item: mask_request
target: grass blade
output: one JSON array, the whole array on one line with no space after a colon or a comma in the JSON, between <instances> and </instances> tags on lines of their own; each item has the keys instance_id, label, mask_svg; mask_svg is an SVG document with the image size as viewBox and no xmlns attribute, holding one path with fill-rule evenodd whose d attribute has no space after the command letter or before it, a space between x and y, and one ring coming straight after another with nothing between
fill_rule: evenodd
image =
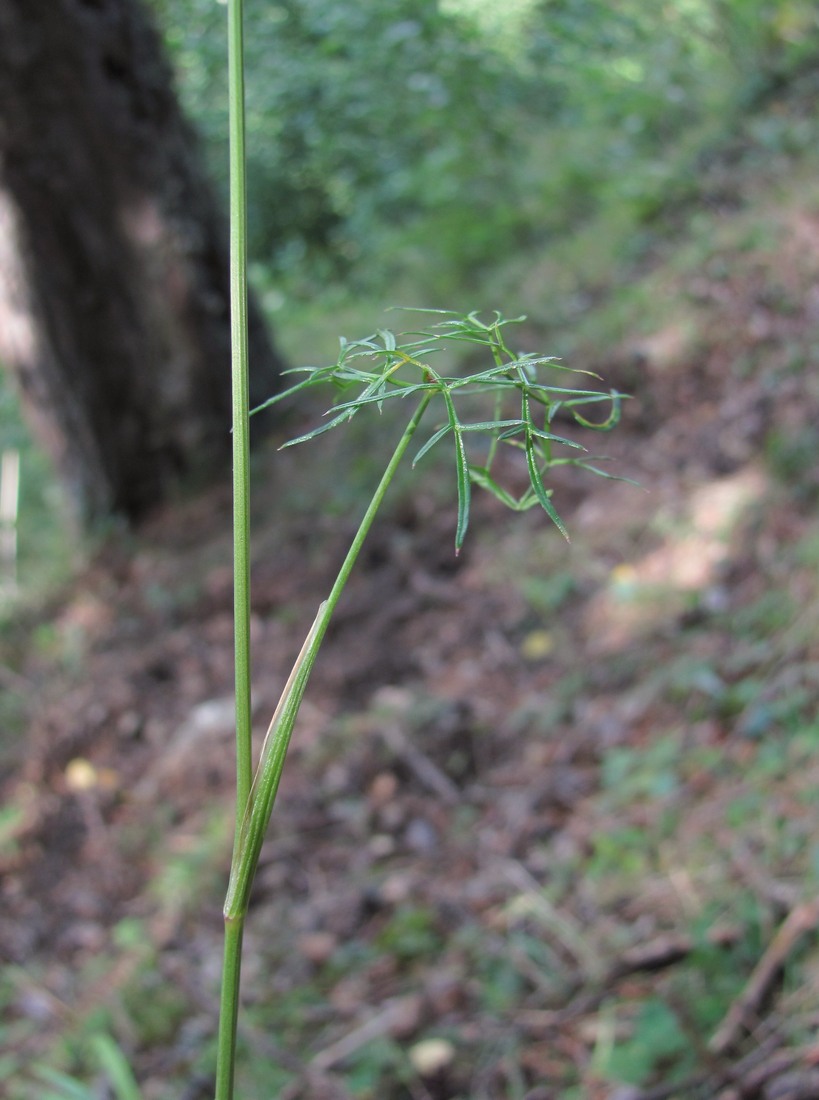
<instances>
[{"instance_id":1,"label":"grass blade","mask_svg":"<svg viewBox=\"0 0 819 1100\"><path fill-rule=\"evenodd\" d=\"M110 1035L102 1033L92 1037L92 1045L95 1054L103 1070L107 1075L113 1087L117 1100L140 1100L140 1090L127 1059L119 1046Z\"/></svg>"},{"instance_id":2,"label":"grass blade","mask_svg":"<svg viewBox=\"0 0 819 1100\"><path fill-rule=\"evenodd\" d=\"M46 1084L60 1091L57 1092L39 1093L41 1100L94 1100L95 1094L90 1087L84 1085L72 1078L47 1066L36 1066L32 1072L41 1084Z\"/></svg>"}]
</instances>

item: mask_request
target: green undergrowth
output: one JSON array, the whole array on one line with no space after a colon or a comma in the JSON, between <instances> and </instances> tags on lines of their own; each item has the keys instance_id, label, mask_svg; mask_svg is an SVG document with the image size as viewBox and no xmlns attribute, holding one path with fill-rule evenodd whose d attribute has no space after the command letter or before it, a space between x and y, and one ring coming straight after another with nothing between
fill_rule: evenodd
<instances>
[{"instance_id":1,"label":"green undergrowth","mask_svg":"<svg viewBox=\"0 0 819 1100\"><path fill-rule=\"evenodd\" d=\"M333 719L323 740L297 752L296 763L337 836L307 848L307 868L318 859L331 891L345 885L335 904L361 906L355 930L322 940L308 897L285 903L281 889L264 891L265 922L292 921L275 944L256 929L237 1088L240 1095L271 1095L296 1085L315 1057L355 1100L404 1100L430 1084L413 1063L413 1050L431 1039L444 1046L448 1097L521 1096L545 1078L561 1097L585 1097L593 1086L681 1084L704 1070L702 1051L741 992L787 910L819 891L819 855L814 828L819 784L819 727L815 719L818 667L809 647L819 601L815 573L819 528L814 522L782 555L777 578L749 598L680 630L648 673L644 664L651 647L639 649L635 667L566 667L545 708L533 696L505 731L549 751L598 692L615 690L632 727L604 750L587 739L575 751L588 754L598 776L565 832L534 834L525 848L526 866L549 868L544 880L509 880L474 907L441 893L442 857L449 870L473 856L504 787L488 800L458 766L451 707L414 689ZM153 1046L176 1049L174 1070L149 1097L171 1098L184 1080L207 1079L211 1055L199 1036L186 1063L185 1022L200 1013L151 953L144 954L112 1001L53 1052L46 1063L72 1079L100 1075L99 1035L117 1043L127 1061L139 1062ZM391 804L373 793L397 765L380 732L397 715L411 741L462 790L457 804L446 810L447 849L438 856L420 833L417 874L389 808L422 807L418 776L400 770ZM777 996L785 1042L804 1044L817 1005L805 976L815 964L815 938L809 934L789 955ZM164 909L217 891L205 844L180 850L156 876L154 890ZM537 1020L598 989L604 996L562 1027L587 1053L581 1063L558 1054L538 1062ZM675 936L684 946L672 965L616 977L626 953ZM534 614L554 617L566 604L568 583L534 586L524 578L519 585ZM474 731L501 763L515 754L496 730ZM116 946L137 949L147 930L132 922L119 926ZM275 842L283 868L297 851L286 835ZM225 820L211 830L209 844L225 849ZM89 981L115 965L114 954L99 961ZM437 1009L419 1008L422 991L430 989ZM781 490L774 488L765 507L782 508ZM52 1087L54 1097L91 1095ZM340 1034L355 1036L335 1057ZM798 591L804 615L792 613ZM337 877L331 869L337 860L347 869Z\"/></svg>"},{"instance_id":2,"label":"green undergrowth","mask_svg":"<svg viewBox=\"0 0 819 1100\"><path fill-rule=\"evenodd\" d=\"M805 519L812 502L808 452L796 448L786 461L771 441L758 455L770 475L764 494L739 520L732 551L746 586L731 599L694 589L676 604L662 587L641 593L633 577L617 575L621 605L640 601L663 612L644 637L604 659L581 659L572 608L603 581L597 548L575 533L574 551L555 544L547 554L530 536L487 536L486 549L474 558L493 583L507 583L523 609L509 637L529 670L554 669L547 692L530 686L516 701L500 732L474 727L473 766L463 767L464 744L445 741L447 707L412 687L401 728L459 789L459 804L444 815L448 859L468 860L496 798L471 787L475 758L493 788L491 767L510 760L510 744L542 744L546 759L536 771L549 775L551 746L571 727L583 728L588 705L601 693L626 715L605 746L588 741L561 751L594 774L564 834L565 817L535 833L522 850L527 865L549 869L527 885L496 886L482 906L450 911L432 896L440 872L420 830L416 856L382 810L369 809L364 795L394 761L377 734L385 713L376 706L333 718L322 741L298 758L334 828L350 835L350 844L329 850L323 872L335 883L337 860L362 907L358 926L308 957L298 920L274 950L254 943L259 969L251 974L237 1088L239 1095L271 1095L297 1087L308 1064L358 1028L373 1027L327 1070L355 1100L405 1100L430 1085L410 1056L418 1044L435 1039L447 1056L442 1095L453 1098L524 1096L544 1080L569 1100L600 1086L672 1084L703 1072L707 1043L743 989L787 910L819 890L819 849L816 844L819 730L815 718L819 669L812 644L819 607L816 579L819 527ZM170 1067L145 1100L171 1100L185 1081L208 1078L213 1057L201 1011L149 954L89 1026L73 1030L39 1063L67 1076L48 1085L55 1097L72 1097L66 1081L112 1079L99 1060L99 1040L114 1043L126 1065L144 1065L153 1047L174 1048ZM805 979L815 965L815 939L810 934L790 955L777 995L784 1044L804 1045L816 1004ZM206 851L182 851L156 877L157 897L195 897L203 885L215 895ZM539 1018L594 990L604 990L601 1002L564 1026L567 1048L585 1051L580 1063L560 1053L539 1061ZM685 951L671 966L617 980L612 976L626 951L668 936L680 937ZM441 976L440 1008L419 1020L415 999L434 976ZM779 516L800 515L800 536L769 554ZM657 521L649 543L683 537L687 524L678 516ZM428 859L431 889L400 879L412 858ZM370 1021L402 1002L407 1018L382 1030ZM398 804L420 796L412 774L400 773ZM268 921L284 921L286 914L266 897ZM9 1059L0 1068L13 1082L21 1066ZM354 864L375 836L376 855ZM582 956L564 922L585 942ZM208 841L223 855L225 836ZM191 1017L202 1030L186 1039Z\"/></svg>"}]
</instances>

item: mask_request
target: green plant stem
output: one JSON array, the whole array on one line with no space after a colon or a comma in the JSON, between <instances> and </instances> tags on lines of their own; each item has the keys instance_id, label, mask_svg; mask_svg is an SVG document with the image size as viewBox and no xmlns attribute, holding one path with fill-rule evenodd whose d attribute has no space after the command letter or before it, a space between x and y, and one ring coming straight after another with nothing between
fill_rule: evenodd
<instances>
[{"instance_id":1,"label":"green plant stem","mask_svg":"<svg viewBox=\"0 0 819 1100\"><path fill-rule=\"evenodd\" d=\"M236 706L236 810L237 830L242 820L252 780L250 665L249 436L246 204L245 167L243 43L242 0L229 0L228 13L230 171L230 239L232 366L233 504L234 570L234 638Z\"/></svg>"},{"instance_id":2,"label":"green plant stem","mask_svg":"<svg viewBox=\"0 0 819 1100\"><path fill-rule=\"evenodd\" d=\"M318 632L320 642L349 577L364 541L398 467L413 437L434 394L430 391L424 395L406 428L386 468L353 540L326 602L323 625L320 625Z\"/></svg>"},{"instance_id":3,"label":"green plant stem","mask_svg":"<svg viewBox=\"0 0 819 1100\"><path fill-rule=\"evenodd\" d=\"M215 1093L215 1100L232 1100L235 1069L236 1039L238 1014L242 947L244 921L243 917L236 920L225 922L222 980L217 1045L217 1063Z\"/></svg>"},{"instance_id":4,"label":"green plant stem","mask_svg":"<svg viewBox=\"0 0 819 1100\"><path fill-rule=\"evenodd\" d=\"M263 747L259 765L234 855L225 907L225 917L228 922L242 919L247 909L252 882L278 787L292 730L311 669L333 614L365 540L397 469L433 395L430 391L424 395L403 433L372 497L326 601L322 604L286 686Z\"/></svg>"},{"instance_id":5,"label":"green plant stem","mask_svg":"<svg viewBox=\"0 0 819 1100\"><path fill-rule=\"evenodd\" d=\"M229 887L224 907L225 925L224 955L217 1058L216 1100L232 1100L239 996L243 928L251 887L279 783L292 730L312 666L333 614L368 533L401 461L434 394L430 392L424 395L403 433L371 499L327 599L322 605L286 686L266 739L256 776L247 797L245 811L237 828Z\"/></svg>"},{"instance_id":6,"label":"green plant stem","mask_svg":"<svg viewBox=\"0 0 819 1100\"><path fill-rule=\"evenodd\" d=\"M236 760L236 846L252 781L250 653L249 393L248 376L247 264L244 77L242 0L228 0L228 72L229 94L231 362L232 396L234 591L235 726ZM215 1100L232 1100L235 1068L236 1028L238 1014L243 921L226 922L217 1055Z\"/></svg>"}]
</instances>

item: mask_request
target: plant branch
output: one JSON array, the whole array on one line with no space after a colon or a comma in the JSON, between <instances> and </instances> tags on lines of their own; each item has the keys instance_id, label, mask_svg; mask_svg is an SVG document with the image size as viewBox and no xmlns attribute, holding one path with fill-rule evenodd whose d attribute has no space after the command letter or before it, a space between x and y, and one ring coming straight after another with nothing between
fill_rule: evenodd
<instances>
[{"instance_id":1,"label":"plant branch","mask_svg":"<svg viewBox=\"0 0 819 1100\"><path fill-rule=\"evenodd\" d=\"M423 397L408 424L380 480L338 573L327 600L323 602L283 691L267 733L245 811L233 862L224 911L226 921L231 922L242 919L247 909L250 891L280 779L289 742L311 670L332 616L365 540L397 469L433 395L427 392Z\"/></svg>"}]
</instances>

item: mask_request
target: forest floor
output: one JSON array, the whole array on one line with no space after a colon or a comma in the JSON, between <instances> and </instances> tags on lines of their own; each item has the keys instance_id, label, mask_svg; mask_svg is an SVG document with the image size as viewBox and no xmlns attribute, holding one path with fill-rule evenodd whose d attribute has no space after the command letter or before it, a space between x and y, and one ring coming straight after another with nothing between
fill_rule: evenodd
<instances>
[{"instance_id":1,"label":"forest floor","mask_svg":"<svg viewBox=\"0 0 819 1100\"><path fill-rule=\"evenodd\" d=\"M543 514L507 515L493 500L478 500L466 547L456 559L449 469L414 488L408 477L370 538L312 677L259 871L248 927L239 1094L246 1097L505 1100L701 1098L779 1100L819 1096L819 716L819 468L815 462L819 409L819 197L790 181L715 214L696 240L646 264L632 291L630 338L577 346L571 361L633 395L614 434L592 439L639 486L561 473L554 497L573 539L567 546ZM145 1100L209 1096L221 951L221 909L232 829L232 603L227 489L167 508L134 537L112 537L68 588L5 630L0 675L26 718L26 736L4 759L0 831L3 1042L0 1088L8 1097L128 1097L127 1062ZM267 451L256 459L252 590L256 727L262 735L287 672L344 551L379 461L360 440L327 441L315 450ZM544 334L525 325L520 340L534 349Z\"/></svg>"}]
</instances>

